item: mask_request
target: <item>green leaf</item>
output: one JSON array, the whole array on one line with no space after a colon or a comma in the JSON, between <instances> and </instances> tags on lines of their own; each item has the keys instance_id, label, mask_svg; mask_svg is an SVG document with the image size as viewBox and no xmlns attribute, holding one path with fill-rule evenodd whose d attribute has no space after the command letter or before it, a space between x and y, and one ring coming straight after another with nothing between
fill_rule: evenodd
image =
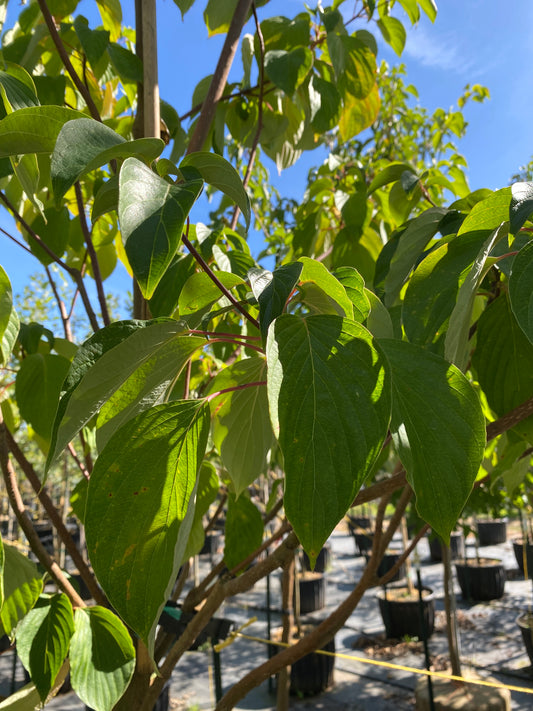
<instances>
[{"instance_id":1,"label":"green leaf","mask_svg":"<svg viewBox=\"0 0 533 711\"><path fill-rule=\"evenodd\" d=\"M272 423L283 453L286 474L285 511L310 559L315 560L323 544L351 504L370 471L386 436L390 414L390 382L386 363L374 347L371 335L360 324L334 316L317 315L303 319L290 315L282 315L270 326L267 347L268 377L268 393Z\"/></svg>"},{"instance_id":2,"label":"green leaf","mask_svg":"<svg viewBox=\"0 0 533 711\"><path fill-rule=\"evenodd\" d=\"M180 170L190 167L196 169L204 181L224 193L239 207L245 218L247 228L249 227L251 214L250 209L250 202L240 176L230 163L218 154L206 152L197 152L188 154L179 165Z\"/></svg>"},{"instance_id":3,"label":"green leaf","mask_svg":"<svg viewBox=\"0 0 533 711\"><path fill-rule=\"evenodd\" d=\"M178 309L180 316L192 314L212 305L224 296L218 287L205 272L196 272L189 277L185 283L179 296L178 305ZM240 285L246 285L246 282L240 277L229 272L216 272L217 278L228 290Z\"/></svg>"},{"instance_id":4,"label":"green leaf","mask_svg":"<svg viewBox=\"0 0 533 711\"><path fill-rule=\"evenodd\" d=\"M365 288L365 295L367 296L370 306L370 311L367 318L366 326L375 338L393 338L394 334L394 329L391 317L389 312L377 296L371 291Z\"/></svg>"},{"instance_id":5,"label":"green leaf","mask_svg":"<svg viewBox=\"0 0 533 711\"><path fill-rule=\"evenodd\" d=\"M216 499L219 489L220 484L218 475L214 466L209 462L204 461L200 469L197 488L196 503L191 531L183 557L184 561L199 553L203 545L205 538L203 523L203 517L208 511L210 506Z\"/></svg>"},{"instance_id":6,"label":"green leaf","mask_svg":"<svg viewBox=\"0 0 533 711\"><path fill-rule=\"evenodd\" d=\"M385 302L387 306L393 305L396 301L401 290L402 286L423 250L438 230L441 220L447 213L447 209L435 207L425 211L418 217L411 221L401 235L397 248L391 260L389 272L385 280Z\"/></svg>"},{"instance_id":7,"label":"green leaf","mask_svg":"<svg viewBox=\"0 0 533 711\"><path fill-rule=\"evenodd\" d=\"M70 362L62 356L51 354L44 355L36 353L26 357L22 362L16 378L15 390L17 402L21 415L45 441L49 441L63 383L70 366Z\"/></svg>"},{"instance_id":8,"label":"green leaf","mask_svg":"<svg viewBox=\"0 0 533 711\"><path fill-rule=\"evenodd\" d=\"M253 269L248 272L252 291L259 304L261 333L265 341L270 324L273 320L283 313L290 296L298 282L303 266L303 262L297 262L280 266L272 272L262 269Z\"/></svg>"},{"instance_id":9,"label":"green leaf","mask_svg":"<svg viewBox=\"0 0 533 711\"><path fill-rule=\"evenodd\" d=\"M181 371L193 354L206 344L205 338L183 335L158 343L152 352L107 400L98 413L96 441L100 451L115 431L134 416L161 402L170 390Z\"/></svg>"},{"instance_id":10,"label":"green leaf","mask_svg":"<svg viewBox=\"0 0 533 711\"><path fill-rule=\"evenodd\" d=\"M207 6L204 12L204 20L209 32L209 36L220 33L225 33L228 29L237 5L237 0L208 0Z\"/></svg>"},{"instance_id":11,"label":"green leaf","mask_svg":"<svg viewBox=\"0 0 533 711\"><path fill-rule=\"evenodd\" d=\"M365 43L353 36L329 33L327 37L327 44L338 85L344 93L348 93L357 99L363 99L369 95L375 84L376 72L376 57Z\"/></svg>"},{"instance_id":12,"label":"green leaf","mask_svg":"<svg viewBox=\"0 0 533 711\"><path fill-rule=\"evenodd\" d=\"M244 493L236 499L232 495L228 501L228 507L225 528L224 562L230 571L261 545L263 534L263 521L260 513L256 507Z\"/></svg>"},{"instance_id":13,"label":"green leaf","mask_svg":"<svg viewBox=\"0 0 533 711\"><path fill-rule=\"evenodd\" d=\"M115 159L133 156L141 156L149 163L159 156L164 147L164 142L158 138L145 138L128 141L111 129L100 122L89 118L70 120L62 128L57 139L51 161L51 173L54 195L58 201L81 176L106 164Z\"/></svg>"},{"instance_id":14,"label":"green leaf","mask_svg":"<svg viewBox=\"0 0 533 711\"><path fill-rule=\"evenodd\" d=\"M491 408L497 416L503 416L533 396L533 371L530 366L533 359L533 346L524 334L513 315L507 295L503 293L486 307L478 321L477 344L472 357L472 362L477 374L477 378ZM533 442L533 421L529 419L513 428Z\"/></svg>"},{"instance_id":15,"label":"green leaf","mask_svg":"<svg viewBox=\"0 0 533 711\"><path fill-rule=\"evenodd\" d=\"M82 113L69 108L56 106L39 106L31 108L21 109L10 114L0 121L0 157L10 156L31 153L52 153L59 133L63 125L69 120L81 118L86 118Z\"/></svg>"},{"instance_id":16,"label":"green leaf","mask_svg":"<svg viewBox=\"0 0 533 711\"><path fill-rule=\"evenodd\" d=\"M269 417L266 387L266 361L259 357L241 360L223 369L211 382L208 393L212 399L212 407L214 415L213 439L234 486L237 496L261 474L265 472L267 461L267 455L274 441ZM213 394L230 388L242 388L225 393L213 398Z\"/></svg>"},{"instance_id":17,"label":"green leaf","mask_svg":"<svg viewBox=\"0 0 533 711\"><path fill-rule=\"evenodd\" d=\"M282 50L271 50L265 53L265 73L272 82L289 96L292 96L296 90L304 81L311 69L313 64L313 54L309 48L301 46L288 51Z\"/></svg>"},{"instance_id":18,"label":"green leaf","mask_svg":"<svg viewBox=\"0 0 533 711\"><path fill-rule=\"evenodd\" d=\"M383 170L375 176L368 188L368 193L369 195L376 190L392 182L400 180L404 172L408 171L415 174L414 169L409 164L403 163L391 163Z\"/></svg>"},{"instance_id":19,"label":"green leaf","mask_svg":"<svg viewBox=\"0 0 533 711\"><path fill-rule=\"evenodd\" d=\"M110 179L103 183L95 196L91 211L91 220L93 223L102 215L118 209L119 189L119 175L113 175Z\"/></svg>"},{"instance_id":20,"label":"green leaf","mask_svg":"<svg viewBox=\"0 0 533 711\"><path fill-rule=\"evenodd\" d=\"M87 19L80 14L74 21L74 28L77 36L82 46L83 51L93 70L95 76L99 79L107 64L105 57L106 51L109 45L110 35L109 30L91 30Z\"/></svg>"},{"instance_id":21,"label":"green leaf","mask_svg":"<svg viewBox=\"0 0 533 711\"><path fill-rule=\"evenodd\" d=\"M364 322L370 311L370 303L366 293L367 291L364 285L364 279L354 267L344 266L337 269L332 273L335 277L343 286L353 306L353 317L355 321Z\"/></svg>"},{"instance_id":22,"label":"green leaf","mask_svg":"<svg viewBox=\"0 0 533 711\"><path fill-rule=\"evenodd\" d=\"M85 519L86 534L89 556L97 577L108 598L127 625L139 635L153 656L155 631L161 611L171 591L182 559L192 522L194 505L189 505L207 442L209 430L209 406L202 401L189 400L160 405L132 419L113 435L97 460L90 479Z\"/></svg>"},{"instance_id":23,"label":"green leaf","mask_svg":"<svg viewBox=\"0 0 533 711\"><path fill-rule=\"evenodd\" d=\"M12 290L10 281L4 269L0 265L0 365L6 365L9 359L19 331L19 321L18 316L13 306Z\"/></svg>"},{"instance_id":24,"label":"green leaf","mask_svg":"<svg viewBox=\"0 0 533 711\"><path fill-rule=\"evenodd\" d=\"M120 0L96 0L102 21L105 30L109 31L111 40L115 41L122 35L122 12Z\"/></svg>"},{"instance_id":25,"label":"green leaf","mask_svg":"<svg viewBox=\"0 0 533 711\"><path fill-rule=\"evenodd\" d=\"M327 302L332 302L336 312L349 318L353 318L353 305L345 290L344 286L334 277L322 263L307 257L301 257L298 261L304 265L300 277L300 284L304 286L309 283L315 285L327 298Z\"/></svg>"},{"instance_id":26,"label":"green leaf","mask_svg":"<svg viewBox=\"0 0 533 711\"><path fill-rule=\"evenodd\" d=\"M142 83L143 79L143 67L141 59L135 54L128 49L117 43L111 42L108 47L107 51L112 63L121 79L126 83Z\"/></svg>"},{"instance_id":27,"label":"green leaf","mask_svg":"<svg viewBox=\"0 0 533 711\"><path fill-rule=\"evenodd\" d=\"M33 711L42 707L42 703L36 687L32 682L24 686L14 693L7 697L4 701L0 702L0 711ZM49 702L58 692L66 680L69 669L69 664L65 661L57 677L54 686L45 703Z\"/></svg>"},{"instance_id":28,"label":"green leaf","mask_svg":"<svg viewBox=\"0 0 533 711\"><path fill-rule=\"evenodd\" d=\"M149 302L150 311L154 317L159 317L172 316L178 305L180 295L183 287L187 280L195 273L196 263L192 255L176 255L156 288L152 297Z\"/></svg>"},{"instance_id":29,"label":"green leaf","mask_svg":"<svg viewBox=\"0 0 533 711\"><path fill-rule=\"evenodd\" d=\"M520 182L512 184L511 189L512 197L510 207L510 230L511 234L516 234L522 227L533 212L533 183L527 182Z\"/></svg>"},{"instance_id":30,"label":"green leaf","mask_svg":"<svg viewBox=\"0 0 533 711\"><path fill-rule=\"evenodd\" d=\"M437 12L437 6L434 0L417 0L421 8L427 16L433 23L436 18Z\"/></svg>"},{"instance_id":31,"label":"green leaf","mask_svg":"<svg viewBox=\"0 0 533 711\"><path fill-rule=\"evenodd\" d=\"M508 223L503 223L489 236L476 258L465 280L459 290L456 304L451 314L445 341L445 358L455 364L463 372L468 363L470 353L469 340L474 301L481 282L486 272L486 260L497 241L508 234Z\"/></svg>"},{"instance_id":32,"label":"green leaf","mask_svg":"<svg viewBox=\"0 0 533 711\"><path fill-rule=\"evenodd\" d=\"M463 271L472 264L484 243L485 233L472 232L453 239L432 251L419 263L411 277L405 293L402 308L402 321L408 340L419 345L431 343L454 309L460 284L464 278Z\"/></svg>"},{"instance_id":33,"label":"green leaf","mask_svg":"<svg viewBox=\"0 0 533 711\"><path fill-rule=\"evenodd\" d=\"M511 188L504 188L493 193L486 198L476 203L463 222L456 235L459 236L468 232L480 231L485 230L487 236L504 222L508 221L511 201Z\"/></svg>"},{"instance_id":34,"label":"green leaf","mask_svg":"<svg viewBox=\"0 0 533 711\"><path fill-rule=\"evenodd\" d=\"M392 375L392 410L391 429L394 442L407 473L408 479L416 494L416 507L421 516L446 542L471 491L483 457L485 442L485 421L478 396L462 373L439 356L412 344L396 340L381 340L379 344L389 361Z\"/></svg>"},{"instance_id":35,"label":"green leaf","mask_svg":"<svg viewBox=\"0 0 533 711\"><path fill-rule=\"evenodd\" d=\"M61 399L54 424L50 450L47 462L48 469L71 440L128 378L147 362L155 358L160 349L166 350L169 344L184 335L184 326L177 321L166 321L159 322L118 322L103 329L93 336L81 347L70 368L69 374L64 384L64 393Z\"/></svg>"},{"instance_id":36,"label":"green leaf","mask_svg":"<svg viewBox=\"0 0 533 711\"><path fill-rule=\"evenodd\" d=\"M35 86L31 77L23 68L12 65L16 72L19 76L14 75L10 72L0 71L0 92L8 113L21 109L40 105L36 93ZM23 71L24 75L20 76Z\"/></svg>"},{"instance_id":37,"label":"green leaf","mask_svg":"<svg viewBox=\"0 0 533 711\"><path fill-rule=\"evenodd\" d=\"M341 106L341 97L335 85L315 75L313 75L309 84L309 94L311 109L311 126L316 132L321 133L328 131L336 125L339 117Z\"/></svg>"},{"instance_id":38,"label":"green leaf","mask_svg":"<svg viewBox=\"0 0 533 711\"><path fill-rule=\"evenodd\" d=\"M4 581L5 559L5 555L3 543L1 536L0 537L0 611L4 603L5 596L4 593Z\"/></svg>"},{"instance_id":39,"label":"green leaf","mask_svg":"<svg viewBox=\"0 0 533 711\"><path fill-rule=\"evenodd\" d=\"M529 242L520 251L516 256L513 262L509 282L509 295L511 307L518 323L529 340L533 343L533 242Z\"/></svg>"},{"instance_id":40,"label":"green leaf","mask_svg":"<svg viewBox=\"0 0 533 711\"><path fill-rule=\"evenodd\" d=\"M195 0L174 0L175 3L178 7L179 8L182 15L182 20L186 13L192 6L193 5Z\"/></svg>"},{"instance_id":41,"label":"green leaf","mask_svg":"<svg viewBox=\"0 0 533 711\"><path fill-rule=\"evenodd\" d=\"M119 219L122 231L122 236L129 262L143 295L147 299L151 298L160 280L170 264L179 245L185 221L203 186L203 180L192 180L176 185L170 184L158 176L143 163L134 158L127 158L121 168L119 182Z\"/></svg>"},{"instance_id":42,"label":"green leaf","mask_svg":"<svg viewBox=\"0 0 533 711\"><path fill-rule=\"evenodd\" d=\"M62 257L68 245L70 224L69 213L66 207L62 206L59 210L54 207L45 208L43 215L39 214L31 224L31 228L52 251L57 257ZM50 264L55 260L30 236L28 236L28 241L31 251L45 267Z\"/></svg>"},{"instance_id":43,"label":"green leaf","mask_svg":"<svg viewBox=\"0 0 533 711\"><path fill-rule=\"evenodd\" d=\"M406 38L406 32L404 26L398 19L391 16L383 16L376 22L381 31L383 38L392 48L399 57L401 55L405 46Z\"/></svg>"},{"instance_id":44,"label":"green leaf","mask_svg":"<svg viewBox=\"0 0 533 711\"><path fill-rule=\"evenodd\" d=\"M0 612L0 621L4 633L10 635L19 622L33 607L43 588L43 582L36 565L14 547L4 541L4 602Z\"/></svg>"},{"instance_id":45,"label":"green leaf","mask_svg":"<svg viewBox=\"0 0 533 711\"><path fill-rule=\"evenodd\" d=\"M71 643L71 680L73 688L81 700L90 707L102 711L111 711L128 686L134 671L135 663L135 651L128 631L121 621L111 611L99 606L77 608L75 615L75 630Z\"/></svg>"},{"instance_id":46,"label":"green leaf","mask_svg":"<svg viewBox=\"0 0 533 711\"><path fill-rule=\"evenodd\" d=\"M29 672L43 702L45 701L68 654L70 640L74 632L74 623L72 606L67 596L61 592L54 595L42 595L37 601L33 609L29 611L17 629L17 652L24 666Z\"/></svg>"},{"instance_id":47,"label":"green leaf","mask_svg":"<svg viewBox=\"0 0 533 711\"><path fill-rule=\"evenodd\" d=\"M344 99L344 106L339 121L339 133L342 141L346 142L372 125L378 116L380 108L380 96L377 83L363 99L352 96L349 92Z\"/></svg>"}]
</instances>

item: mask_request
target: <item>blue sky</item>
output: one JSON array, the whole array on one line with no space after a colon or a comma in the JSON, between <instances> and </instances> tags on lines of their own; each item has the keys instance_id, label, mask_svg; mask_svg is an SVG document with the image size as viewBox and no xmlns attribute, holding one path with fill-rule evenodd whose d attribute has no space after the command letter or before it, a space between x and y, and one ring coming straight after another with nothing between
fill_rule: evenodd
<instances>
[{"instance_id":1,"label":"blue sky","mask_svg":"<svg viewBox=\"0 0 533 711\"><path fill-rule=\"evenodd\" d=\"M418 88L420 103L431 111L439 106L446 108L454 106L466 83L482 83L490 89L491 99L483 104L469 103L465 111L469 126L467 137L458 145L469 164L468 175L472 189L487 187L495 189L508 184L510 177L533 153L533 125L530 115L533 75L529 69L530 55L530 29L533 24L533 3L529 0L513 0L504 6L499 0L438 0L439 10L434 24L423 18L417 27L409 29L405 52L400 59L387 47L380 44L380 57L391 64L402 62L407 64L408 80ZM189 109L193 89L199 79L212 72L223 40L222 36L208 37L201 15L207 0L199 0L182 23L179 11L172 0L158 0L160 95L181 113ZM10 276L15 291L21 291L25 276L38 268L37 262L0 236L0 262ZM308 169L322 160L322 155L315 153L304 156L294 167L275 178L282 193L297 198L302 194ZM273 0L258 10L260 17L282 14L292 17L304 8L303 0ZM130 279L123 273L111 278L110 288L128 289ZM91 18L91 26L95 25L94 1L84 0L79 10ZM122 0L126 21L133 24L132 1ZM0 225L12 230L12 223L1 214ZM240 71L240 54L237 55L236 79ZM346 2L348 12L352 2Z\"/></svg>"}]
</instances>

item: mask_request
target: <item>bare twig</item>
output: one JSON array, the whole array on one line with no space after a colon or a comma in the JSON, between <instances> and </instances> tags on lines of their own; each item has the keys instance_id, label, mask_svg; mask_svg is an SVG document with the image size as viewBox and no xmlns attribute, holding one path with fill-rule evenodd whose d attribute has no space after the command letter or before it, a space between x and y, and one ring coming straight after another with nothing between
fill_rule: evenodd
<instances>
[{"instance_id":1,"label":"bare twig","mask_svg":"<svg viewBox=\"0 0 533 711\"><path fill-rule=\"evenodd\" d=\"M45 271L57 304L64 331L65 337L68 341L72 342L73 340L70 324L70 317L66 310L65 304L60 296L50 270L47 265L45 267Z\"/></svg>"}]
</instances>

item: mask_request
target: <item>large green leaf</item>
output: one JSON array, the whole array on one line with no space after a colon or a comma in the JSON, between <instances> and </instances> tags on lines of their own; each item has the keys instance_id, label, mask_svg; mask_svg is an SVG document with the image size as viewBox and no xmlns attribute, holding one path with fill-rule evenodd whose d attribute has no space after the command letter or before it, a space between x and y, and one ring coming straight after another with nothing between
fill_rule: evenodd
<instances>
[{"instance_id":1,"label":"large green leaf","mask_svg":"<svg viewBox=\"0 0 533 711\"><path fill-rule=\"evenodd\" d=\"M156 287L172 260L179 244L185 221L203 186L203 180L197 179L187 181L178 185L173 185L157 175L141 161L131 157L126 159L121 168L119 182L119 203L118 210L122 236L129 262L144 297L148 299L152 297Z\"/></svg>"},{"instance_id":2,"label":"large green leaf","mask_svg":"<svg viewBox=\"0 0 533 711\"><path fill-rule=\"evenodd\" d=\"M160 613L171 591L186 546L194 512L194 505L189 506L207 441L209 429L209 407L202 401L189 400L160 405L132 419L113 435L97 460L89 484L85 520L87 543L90 559L98 579L110 601L122 618L142 639L153 655L154 635Z\"/></svg>"},{"instance_id":3,"label":"large green leaf","mask_svg":"<svg viewBox=\"0 0 533 711\"><path fill-rule=\"evenodd\" d=\"M266 387L266 361L259 357L241 360L226 368L211 382L209 390L210 394L234 388L241 388L224 393L212 399L212 406L214 413L214 426L213 437L222 459L238 495L261 474L265 471L268 453L273 443L273 435L269 417Z\"/></svg>"},{"instance_id":4,"label":"large green leaf","mask_svg":"<svg viewBox=\"0 0 533 711\"><path fill-rule=\"evenodd\" d=\"M3 543L1 536L0 537L0 612L3 606L5 597L4 592L4 581L5 559L5 555Z\"/></svg>"},{"instance_id":5,"label":"large green leaf","mask_svg":"<svg viewBox=\"0 0 533 711\"><path fill-rule=\"evenodd\" d=\"M404 282L425 247L438 230L440 222L447 212L445 208L434 207L425 211L418 217L411 221L401 236L396 250L391 261L388 275L385 280L385 299L386 305L393 305L398 297Z\"/></svg>"},{"instance_id":6,"label":"large green leaf","mask_svg":"<svg viewBox=\"0 0 533 711\"><path fill-rule=\"evenodd\" d=\"M113 433L133 416L163 401L182 369L194 353L205 345L205 338L189 336L180 336L157 345L153 351L108 399L99 411L97 423L97 444L100 451Z\"/></svg>"},{"instance_id":7,"label":"large green leaf","mask_svg":"<svg viewBox=\"0 0 533 711\"><path fill-rule=\"evenodd\" d=\"M4 71L0 71L0 90L5 107L8 113L24 108L27 108L40 105L36 93L35 86L31 77L22 67L15 65L8 66L8 72Z\"/></svg>"},{"instance_id":8,"label":"large green leaf","mask_svg":"<svg viewBox=\"0 0 533 711\"><path fill-rule=\"evenodd\" d=\"M210 462L204 461L199 472L196 498L196 502L191 530L185 551L183 557L184 561L199 553L204 544L205 538L203 523L203 517L208 511L210 506L215 500L219 490L220 483L216 468Z\"/></svg>"},{"instance_id":9,"label":"large green leaf","mask_svg":"<svg viewBox=\"0 0 533 711\"><path fill-rule=\"evenodd\" d=\"M432 342L439 330L449 317L454 308L460 284L464 278L464 270L471 265L478 254L485 240L485 233L472 232L453 239L428 253L418 265L411 277L405 293L402 308L402 322L409 340L420 345Z\"/></svg>"},{"instance_id":10,"label":"large green leaf","mask_svg":"<svg viewBox=\"0 0 533 711\"><path fill-rule=\"evenodd\" d=\"M284 312L287 301L298 282L303 266L303 262L297 262L280 266L272 272L264 269L253 269L248 273L253 293L259 304L261 333L265 341L270 323Z\"/></svg>"},{"instance_id":11,"label":"large green leaf","mask_svg":"<svg viewBox=\"0 0 533 711\"><path fill-rule=\"evenodd\" d=\"M88 340L80 349L71 366L69 374L63 386L64 393L60 401L54 424L50 450L47 462L48 469L70 441L100 409L105 403L128 379L132 375L147 362L157 360L159 351L165 352L172 342L184 337L185 331L183 324L175 321L165 320L152 322L117 322L100 331ZM176 343L176 354L180 353L180 343Z\"/></svg>"},{"instance_id":12,"label":"large green leaf","mask_svg":"<svg viewBox=\"0 0 533 711\"><path fill-rule=\"evenodd\" d=\"M490 406L497 416L502 416L533 396L533 370L531 366L533 359L533 345L528 339L518 324L512 312L507 295L504 293L488 305L479 319L477 331L477 345L472 357L472 362L477 374L477 378ZM529 441L533 441L533 424L530 418L516 426L516 430L528 437Z\"/></svg>"},{"instance_id":13,"label":"large green leaf","mask_svg":"<svg viewBox=\"0 0 533 711\"><path fill-rule=\"evenodd\" d=\"M335 278L342 284L353 306L353 319L362 323L367 317L370 311L370 303L366 291L363 278L354 267L347 266L343 266L336 269L334 273Z\"/></svg>"},{"instance_id":14,"label":"large green leaf","mask_svg":"<svg viewBox=\"0 0 533 711\"><path fill-rule=\"evenodd\" d=\"M7 364L18 334L19 328L19 320L16 312L13 306L12 290L10 281L4 269L0 265L0 365Z\"/></svg>"},{"instance_id":15,"label":"large green leaf","mask_svg":"<svg viewBox=\"0 0 533 711\"><path fill-rule=\"evenodd\" d=\"M59 210L54 207L48 207L32 221L31 226L32 229L50 249L57 257L62 257L68 245L70 224L69 213L66 207L62 206ZM45 249L30 236L27 237L31 251L39 260L45 266L51 264L54 260Z\"/></svg>"},{"instance_id":16,"label":"large green leaf","mask_svg":"<svg viewBox=\"0 0 533 711\"><path fill-rule=\"evenodd\" d=\"M407 342L385 339L378 342L390 364L392 376L392 408L391 429L396 447L416 495L416 504L419 514L446 541L470 493L483 457L485 442L485 421L478 396L464 375L455 367L439 356Z\"/></svg>"},{"instance_id":17,"label":"large green leaf","mask_svg":"<svg viewBox=\"0 0 533 711\"><path fill-rule=\"evenodd\" d=\"M514 260L509 280L509 296L512 310L518 323L530 341L533 343L533 242L529 242L520 251Z\"/></svg>"},{"instance_id":18,"label":"large green leaf","mask_svg":"<svg viewBox=\"0 0 533 711\"><path fill-rule=\"evenodd\" d=\"M250 201L239 175L233 166L220 155L207 152L195 152L187 155L180 164L180 169L191 167L197 170L204 181L224 193L239 207L245 218L247 228L249 227L251 214L250 209Z\"/></svg>"},{"instance_id":19,"label":"large green leaf","mask_svg":"<svg viewBox=\"0 0 533 711\"><path fill-rule=\"evenodd\" d=\"M511 188L504 188L493 193L486 198L476 203L463 222L456 235L459 236L468 232L481 231L486 231L486 236L504 222L509 220L509 214L511 202Z\"/></svg>"},{"instance_id":20,"label":"large green leaf","mask_svg":"<svg viewBox=\"0 0 533 711\"><path fill-rule=\"evenodd\" d=\"M21 109L10 114L0 121L0 157L10 156L31 153L52 153L59 133L63 125L69 120L81 118L86 118L82 113L69 108L56 106L39 106L30 108Z\"/></svg>"},{"instance_id":21,"label":"large green leaf","mask_svg":"<svg viewBox=\"0 0 533 711\"><path fill-rule=\"evenodd\" d=\"M4 602L0 611L0 621L4 633L9 635L19 622L31 609L42 591L43 582L36 565L9 543L4 543Z\"/></svg>"},{"instance_id":22,"label":"large green leaf","mask_svg":"<svg viewBox=\"0 0 533 711\"><path fill-rule=\"evenodd\" d=\"M28 671L39 693L41 700L45 701L53 685L67 655L71 638L74 632L74 623L72 606L67 596L61 592L54 595L42 595L37 601L33 609L29 611L17 629L17 652L24 666Z\"/></svg>"},{"instance_id":23,"label":"large green leaf","mask_svg":"<svg viewBox=\"0 0 533 711\"><path fill-rule=\"evenodd\" d=\"M416 170L407 163L400 163L396 162L390 164L375 176L368 188L368 193L369 195L376 190L392 182L395 182L401 179L402 175L406 172L410 172L414 175Z\"/></svg>"},{"instance_id":24,"label":"large green leaf","mask_svg":"<svg viewBox=\"0 0 533 711\"><path fill-rule=\"evenodd\" d=\"M290 315L282 315L271 325L267 345L268 377L268 392L272 422L283 452L286 473L285 506L287 515L310 558L314 560L333 529L348 508L371 470L386 435L390 414L390 382L387 363L376 350L370 333L359 324L336 316L318 315L303 319Z\"/></svg>"},{"instance_id":25,"label":"large green leaf","mask_svg":"<svg viewBox=\"0 0 533 711\"><path fill-rule=\"evenodd\" d=\"M456 304L451 314L448 329L445 340L445 358L455 364L462 372L466 368L469 358L470 349L469 342L470 330L474 301L480 284L486 271L486 260L497 241L508 234L508 224L504 223L491 233L483 245L459 291Z\"/></svg>"},{"instance_id":26,"label":"large green leaf","mask_svg":"<svg viewBox=\"0 0 533 711\"><path fill-rule=\"evenodd\" d=\"M64 124L58 136L51 159L51 169L52 185L55 197L58 201L76 181L84 174L100 167L115 159L133 156L140 156L150 162L159 156L164 147L164 142L158 138L144 138L131 141L127 141L117 133L100 122L89 118L71 120Z\"/></svg>"},{"instance_id":27,"label":"large green leaf","mask_svg":"<svg viewBox=\"0 0 533 711\"><path fill-rule=\"evenodd\" d=\"M329 271L321 262L305 257L301 257L298 261L304 265L299 280L302 287L310 284L317 287L323 294L327 302L333 305L334 309L338 314L349 318L353 318L353 305L344 287ZM304 300L307 300L306 296L304 291Z\"/></svg>"},{"instance_id":28,"label":"large green leaf","mask_svg":"<svg viewBox=\"0 0 533 711\"><path fill-rule=\"evenodd\" d=\"M63 383L70 366L69 360L60 355L35 353L26 357L22 362L16 378L15 392L18 406L22 416L43 439L49 441Z\"/></svg>"},{"instance_id":29,"label":"large green leaf","mask_svg":"<svg viewBox=\"0 0 533 711\"><path fill-rule=\"evenodd\" d=\"M77 609L75 615L75 631L71 641L71 680L73 688L84 703L98 711L110 711L125 691L131 679L135 665L135 650L130 636L125 626L111 611L98 606Z\"/></svg>"},{"instance_id":30,"label":"large green leaf","mask_svg":"<svg viewBox=\"0 0 533 711\"><path fill-rule=\"evenodd\" d=\"M196 272L189 277L182 288L178 301L178 309L180 316L191 314L198 312L216 303L223 295L219 288L205 272ZM240 277L229 272L221 272L216 272L217 279L229 290L237 286L246 285L246 282Z\"/></svg>"},{"instance_id":31,"label":"large green leaf","mask_svg":"<svg viewBox=\"0 0 533 711\"><path fill-rule=\"evenodd\" d=\"M237 0L208 0L207 6L204 12L204 20L210 35L227 32L229 26L237 5Z\"/></svg>"},{"instance_id":32,"label":"large green leaf","mask_svg":"<svg viewBox=\"0 0 533 711\"><path fill-rule=\"evenodd\" d=\"M376 66L376 57L368 46L358 38L343 34L329 33L327 37L327 44L338 85L341 89L357 99L363 99L368 96L375 84Z\"/></svg>"},{"instance_id":33,"label":"large green leaf","mask_svg":"<svg viewBox=\"0 0 533 711\"><path fill-rule=\"evenodd\" d=\"M195 272L196 262L191 254L183 255L178 254L174 258L172 262L159 283L149 303L150 310L153 316L160 317L171 316L177 308L180 294L183 287L188 278Z\"/></svg>"},{"instance_id":34,"label":"large green leaf","mask_svg":"<svg viewBox=\"0 0 533 711\"><path fill-rule=\"evenodd\" d=\"M302 84L311 69L313 62L313 54L309 48L301 46L293 48L289 51L281 50L272 50L265 53L265 72L269 79L288 96L292 96L297 88Z\"/></svg>"},{"instance_id":35,"label":"large green leaf","mask_svg":"<svg viewBox=\"0 0 533 711\"><path fill-rule=\"evenodd\" d=\"M244 493L235 500L233 496L229 498L225 529L224 560L228 569L232 569L260 546L262 542L263 532L263 521L260 513L256 507Z\"/></svg>"},{"instance_id":36,"label":"large green leaf","mask_svg":"<svg viewBox=\"0 0 533 711\"><path fill-rule=\"evenodd\" d=\"M398 56L401 56L406 42L406 31L402 23L398 19L391 16L383 15L377 22L379 28L385 41L389 44Z\"/></svg>"}]
</instances>

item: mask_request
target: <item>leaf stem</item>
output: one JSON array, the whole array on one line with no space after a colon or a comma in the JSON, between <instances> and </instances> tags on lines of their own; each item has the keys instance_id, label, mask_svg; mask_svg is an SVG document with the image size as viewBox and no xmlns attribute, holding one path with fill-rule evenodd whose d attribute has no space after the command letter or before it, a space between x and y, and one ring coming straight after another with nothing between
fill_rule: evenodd
<instances>
[{"instance_id":1,"label":"leaf stem","mask_svg":"<svg viewBox=\"0 0 533 711\"><path fill-rule=\"evenodd\" d=\"M259 322L247 312L247 311L231 293L220 281L212 270L192 244L186 235L182 233L182 241L198 263L205 272L222 293L246 319L258 329L259 329Z\"/></svg>"},{"instance_id":2,"label":"leaf stem","mask_svg":"<svg viewBox=\"0 0 533 711\"><path fill-rule=\"evenodd\" d=\"M232 387L227 388L211 394L206 397L206 400L209 402L215 398L221 395L231 392L243 390L250 387L261 386L267 385L267 381L257 381L253 382L247 383Z\"/></svg>"},{"instance_id":3,"label":"leaf stem","mask_svg":"<svg viewBox=\"0 0 533 711\"><path fill-rule=\"evenodd\" d=\"M82 231L87 248L87 250L91 264L104 324L106 326L110 324L110 318L107 306L101 273L97 255L92 239L91 232L89 229L85 213L85 206L80 182L76 180L75 187L75 191L78 210L78 214Z\"/></svg>"}]
</instances>

